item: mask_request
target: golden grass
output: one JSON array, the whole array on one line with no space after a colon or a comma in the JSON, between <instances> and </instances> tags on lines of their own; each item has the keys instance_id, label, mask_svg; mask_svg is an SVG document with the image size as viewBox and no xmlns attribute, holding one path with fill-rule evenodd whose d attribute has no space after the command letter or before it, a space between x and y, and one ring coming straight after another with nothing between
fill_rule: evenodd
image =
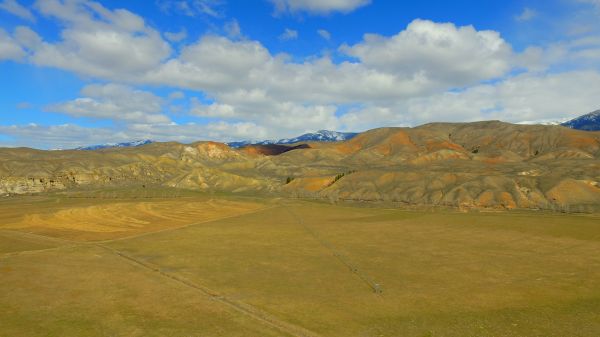
<instances>
[{"instance_id":1,"label":"golden grass","mask_svg":"<svg viewBox=\"0 0 600 337\"><path fill-rule=\"evenodd\" d=\"M12 337L41 336L77 337L98 336L159 337L169 336L186 337L223 336L282 336L279 331L237 312L186 286L170 280L154 272L139 268L104 249L92 246L87 246L43 252L39 254L14 256L0 261L0 284L3 289L0 293L0 336Z\"/></svg>"},{"instance_id":2,"label":"golden grass","mask_svg":"<svg viewBox=\"0 0 600 337\"><path fill-rule=\"evenodd\" d=\"M14 253L26 251L33 251L43 249L52 248L60 245L55 241L46 239L24 233L9 231L0 231L0 254Z\"/></svg>"},{"instance_id":3,"label":"golden grass","mask_svg":"<svg viewBox=\"0 0 600 337\"><path fill-rule=\"evenodd\" d=\"M112 239L184 226L193 223L216 220L220 218L238 215L265 207L263 203L243 201L238 201L201 197L187 197L176 199L132 199L128 200L110 199L63 199L49 198L45 200L41 199L23 206L16 210L11 203L0 203L0 212L5 209L9 214L8 218L0 224L0 229L19 230L64 238L72 240L92 241ZM72 207L64 206L73 203Z\"/></svg>"},{"instance_id":4,"label":"golden grass","mask_svg":"<svg viewBox=\"0 0 600 337\"><path fill-rule=\"evenodd\" d=\"M284 200L245 201L214 197L213 206L229 214L228 207L242 207L240 215L103 243L109 250L89 243L26 254L0 256L0 289L11 289L0 293L0 324L10 336L264 336L284 334L334 336L494 336L598 336L600 332L600 222L599 216L524 212L464 213L445 211L431 212L329 205L321 203ZM139 211L146 201L121 202L138 212L158 217L182 217L194 210L180 201L160 201L161 208ZM279 206L249 213L247 204ZM50 207L41 212L45 216L57 216ZM372 290L372 283L377 283L382 291L379 295ZM77 201L75 208L93 207ZM204 206L210 199L196 201Z\"/></svg>"}]
</instances>

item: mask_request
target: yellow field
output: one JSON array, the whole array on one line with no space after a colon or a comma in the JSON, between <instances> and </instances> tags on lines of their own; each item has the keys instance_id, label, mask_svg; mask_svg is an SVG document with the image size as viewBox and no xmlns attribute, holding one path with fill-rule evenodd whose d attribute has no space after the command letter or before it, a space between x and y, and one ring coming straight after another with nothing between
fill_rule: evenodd
<instances>
[{"instance_id":1,"label":"yellow field","mask_svg":"<svg viewBox=\"0 0 600 337\"><path fill-rule=\"evenodd\" d=\"M430 212L334 205L303 201L191 195L175 199L78 199L30 197L0 200L0 327L0 336L318 336L600 336L600 217L592 215L572 215L525 212L486 213Z\"/></svg>"}]
</instances>

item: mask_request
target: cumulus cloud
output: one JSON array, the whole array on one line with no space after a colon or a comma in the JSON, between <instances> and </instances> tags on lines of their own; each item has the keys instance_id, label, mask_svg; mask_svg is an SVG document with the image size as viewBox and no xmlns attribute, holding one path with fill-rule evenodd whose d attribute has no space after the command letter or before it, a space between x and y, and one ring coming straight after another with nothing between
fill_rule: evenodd
<instances>
[{"instance_id":1,"label":"cumulus cloud","mask_svg":"<svg viewBox=\"0 0 600 337\"><path fill-rule=\"evenodd\" d=\"M0 2L0 10L3 10L23 19L34 22L36 21L35 17L29 9L23 6L15 0L4 0Z\"/></svg>"},{"instance_id":2,"label":"cumulus cloud","mask_svg":"<svg viewBox=\"0 0 600 337\"><path fill-rule=\"evenodd\" d=\"M371 0L270 0L275 7L275 14L306 12L312 14L317 14L322 15L329 14L333 12L337 12L348 13L353 11L360 7L370 4Z\"/></svg>"},{"instance_id":3,"label":"cumulus cloud","mask_svg":"<svg viewBox=\"0 0 600 337\"><path fill-rule=\"evenodd\" d=\"M21 60L26 54L25 52L17 42L4 30L0 27L0 60Z\"/></svg>"},{"instance_id":4,"label":"cumulus cloud","mask_svg":"<svg viewBox=\"0 0 600 337\"><path fill-rule=\"evenodd\" d=\"M383 119L389 125L407 126L418 125L433 121L461 122L483 120L500 120L513 123L543 121L558 121L578 116L596 109L598 105L597 98L600 93L600 73L593 71L577 71L563 73L542 75L530 73L526 73L491 84L476 85L460 91L451 91L420 97L411 98L388 105L370 105L353 110L340 118L344 129L362 129L377 126Z\"/></svg>"},{"instance_id":5,"label":"cumulus cloud","mask_svg":"<svg viewBox=\"0 0 600 337\"><path fill-rule=\"evenodd\" d=\"M55 43L44 42L31 53L30 60L37 65L55 67L72 71L88 76L112 79L118 79L129 76L133 77L156 67L171 54L171 46L161 38L161 34L155 30L147 26L142 18L124 9L109 10L98 3L86 1L71 1L63 2L56 0L38 0L35 7L45 16L58 18L68 27L61 32L62 41Z\"/></svg>"},{"instance_id":6,"label":"cumulus cloud","mask_svg":"<svg viewBox=\"0 0 600 337\"><path fill-rule=\"evenodd\" d=\"M298 38L298 31L287 28L286 28L282 34L280 36L279 34L279 39L285 41L294 40Z\"/></svg>"},{"instance_id":7,"label":"cumulus cloud","mask_svg":"<svg viewBox=\"0 0 600 337\"><path fill-rule=\"evenodd\" d=\"M178 56L165 59L170 53L170 48L157 31L147 27L142 19L126 11L93 9L79 2L64 4L47 0L39 7L48 15L61 15L72 25L62 32L63 41L56 44L44 42L33 50L31 62L74 71L82 75L123 82L172 86L201 91L218 100L230 91L241 90L263 90L273 99L301 104L340 104L379 100L394 100L472 84L502 76L511 70L514 55L510 47L495 31L476 31L472 26L458 27L452 24L442 24L416 19L406 29L391 37L366 35L364 40L354 45L343 45L339 50L356 60L336 63L329 57L313 58L301 63L290 62L286 55L274 55L258 41L229 39L221 36L207 35L194 43L184 46ZM92 18L90 12L98 11L106 18L101 22ZM290 29L286 37L297 36Z\"/></svg>"},{"instance_id":8,"label":"cumulus cloud","mask_svg":"<svg viewBox=\"0 0 600 337\"><path fill-rule=\"evenodd\" d=\"M30 28L25 26L19 26L15 28L14 39L23 47L30 50L34 50L42 45L42 40L40 36L34 31Z\"/></svg>"},{"instance_id":9,"label":"cumulus cloud","mask_svg":"<svg viewBox=\"0 0 600 337\"><path fill-rule=\"evenodd\" d=\"M103 85L95 84L84 87L81 91L82 97L67 102L52 104L45 108L47 111L63 113L76 117L84 117L102 119L118 120L130 123L166 123L171 122L169 118L161 113L163 106L163 102L161 98L149 92L134 89L127 86L116 84L107 84Z\"/></svg>"},{"instance_id":10,"label":"cumulus cloud","mask_svg":"<svg viewBox=\"0 0 600 337\"><path fill-rule=\"evenodd\" d=\"M298 63L292 62L284 55L273 55L260 42L248 40L235 41L222 37L209 35L183 48L179 57L168 61L155 70L146 74L142 81L158 85L166 84L204 92L213 100L213 104L202 104L196 101L192 105L191 114L206 118L253 122L272 130L272 136L287 136L308 130L344 127L348 129L359 127L356 123L350 124L351 114L345 119L336 117L339 105L359 105L368 107L379 114L402 115L402 118L363 119L380 123L409 124L422 120L412 115L407 115L404 107L397 104L415 97L423 97L505 76L512 70L517 59L510 47L496 32L478 31L469 26L463 27L418 20L409 25L405 30L391 37L367 35L363 41L351 46L343 46L340 50L356 60L335 63L327 56ZM540 61L533 56L533 63Z\"/></svg>"},{"instance_id":11,"label":"cumulus cloud","mask_svg":"<svg viewBox=\"0 0 600 337\"><path fill-rule=\"evenodd\" d=\"M423 81L436 83L443 86L461 86L476 83L482 80L503 76L511 69L512 48L494 31L478 31L472 26L458 27L451 23L441 24L423 20L415 20L403 31L389 38L372 34L367 34L362 42L352 46L343 45L340 50L348 55L358 58L365 66L388 74L392 74L403 78L407 77L422 78Z\"/></svg>"},{"instance_id":12,"label":"cumulus cloud","mask_svg":"<svg viewBox=\"0 0 600 337\"><path fill-rule=\"evenodd\" d=\"M335 114L337 110L336 105L324 105L320 104L308 105L290 101L280 101L267 96L265 92L258 90L248 92L242 90L235 92L229 93L220 98L226 103L214 102L210 104L205 104L193 99L190 113L197 116L225 120L240 120L255 123L271 131L271 136L287 136L324 128L335 129L341 126ZM256 135L252 135L250 139L256 139Z\"/></svg>"},{"instance_id":13,"label":"cumulus cloud","mask_svg":"<svg viewBox=\"0 0 600 337\"><path fill-rule=\"evenodd\" d=\"M242 38L237 20L231 21L222 28L226 36L206 35L191 43L182 43L176 55L161 34L151 27L139 16L124 10L110 10L97 3L80 0L64 2L56 0L40 0L35 5L43 15L57 18L63 26L58 42L43 41L31 28L17 27L12 35L0 29L0 58L25 59L35 64L61 68L83 76L127 84L92 85L84 88L79 98L49 106L49 110L74 116L115 120L126 140L142 138L188 141L203 139L227 140L286 137L320 129L362 130L385 125L414 125L432 121L464 121L482 119L499 119L515 122L569 116L593 110L600 82L596 69L600 42L592 36L544 46L533 46L518 54L497 32L416 19L397 34L386 36L368 34L359 42L338 48L345 60L339 61L329 56L314 56L298 61L285 54L275 54L258 41ZM162 112L170 110L209 120L209 124L175 124ZM136 84L170 88L164 99L149 92L135 89ZM182 89L200 92L204 100L186 99ZM34 129L40 132L56 132L60 129ZM327 31L317 32L324 38L330 37ZM18 138L16 130L4 133ZM176 99L178 106L166 106ZM547 72L557 66L559 71Z\"/></svg>"},{"instance_id":14,"label":"cumulus cloud","mask_svg":"<svg viewBox=\"0 0 600 337\"><path fill-rule=\"evenodd\" d=\"M113 129L88 129L74 126L74 130L57 127L34 127L28 126L0 127L0 133L14 137L22 144L45 144L52 148L72 144L76 146L104 142L108 139L130 140L139 139L176 140L182 142L190 142L202 139L225 141L244 139L261 139L296 134L306 130L325 128L360 131L379 126L410 126L432 121L471 121L489 119L499 119L512 122L551 120L559 120L586 112L596 106L600 88L600 74L588 72L572 72L568 73L540 76L525 74L493 84L478 85L459 92L448 92L404 100L382 105L369 104L352 109L338 118L335 114L336 106L309 107L277 102L265 102L263 93L237 93L237 100L248 104L233 106L220 103L204 104L197 102L192 112L205 117L214 117L215 121L205 125L191 123L179 125L174 123L160 124L128 124L117 132L118 137L112 136ZM274 114L266 114L258 112L263 107L282 111ZM239 118L248 118L242 121L235 121ZM222 119L232 119L228 123ZM285 120L293 120L291 125Z\"/></svg>"},{"instance_id":15,"label":"cumulus cloud","mask_svg":"<svg viewBox=\"0 0 600 337\"><path fill-rule=\"evenodd\" d=\"M593 71L577 71L563 73L542 75L536 74L524 74L513 77L496 84L478 85L460 92L454 93L449 92L422 99L416 99L411 102L412 106L409 111L421 111L426 114L430 114L428 120L433 120L435 115L443 112L447 115L456 116L454 121L467 120L479 120L498 119L510 122L517 122L550 119L558 120L565 117L575 117L587 112L598 105L597 98L600 93L600 73Z\"/></svg>"},{"instance_id":16,"label":"cumulus cloud","mask_svg":"<svg viewBox=\"0 0 600 337\"><path fill-rule=\"evenodd\" d=\"M285 55L273 55L260 42L247 40L235 41L217 36L205 36L195 43L185 47L178 58L170 60L139 79L148 83L179 86L194 90L205 91L218 100L234 90L261 90L280 101L290 101L302 104L326 104L357 103L382 100L395 100L463 86L503 76L511 70L514 54L509 45L494 31L476 31L472 26L458 27L451 24L438 24L430 21L416 20L403 31L391 37L367 35L363 41L352 46L344 45L340 50L357 60L335 63L327 56L298 63L290 62Z\"/></svg>"}]
</instances>

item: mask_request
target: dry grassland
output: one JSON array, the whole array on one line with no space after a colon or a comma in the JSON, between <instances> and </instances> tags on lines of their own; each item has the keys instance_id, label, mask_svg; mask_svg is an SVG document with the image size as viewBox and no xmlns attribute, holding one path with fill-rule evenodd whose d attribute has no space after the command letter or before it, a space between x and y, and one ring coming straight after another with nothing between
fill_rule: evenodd
<instances>
[{"instance_id":1,"label":"dry grassland","mask_svg":"<svg viewBox=\"0 0 600 337\"><path fill-rule=\"evenodd\" d=\"M221 196L188 196L176 199L65 199L30 197L0 201L0 311L0 336L283 336L545 336L600 336L600 220L599 216L525 212L480 213L430 212L334 205L307 201L233 198Z\"/></svg>"}]
</instances>

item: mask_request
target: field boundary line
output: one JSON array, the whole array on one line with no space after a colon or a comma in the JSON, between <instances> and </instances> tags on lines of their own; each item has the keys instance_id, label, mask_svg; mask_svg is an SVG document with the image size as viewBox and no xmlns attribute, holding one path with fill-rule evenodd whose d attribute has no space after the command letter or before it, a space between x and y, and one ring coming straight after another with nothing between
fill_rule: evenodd
<instances>
[{"instance_id":1,"label":"field boundary line","mask_svg":"<svg viewBox=\"0 0 600 337\"><path fill-rule=\"evenodd\" d=\"M5 233L9 235L21 236L22 238L27 237L31 239L43 240L47 242L57 243L64 244L72 244L78 242L66 239L44 235L23 231L16 229L0 229L0 234Z\"/></svg>"},{"instance_id":2,"label":"field boundary line","mask_svg":"<svg viewBox=\"0 0 600 337\"><path fill-rule=\"evenodd\" d=\"M70 248L74 247L83 246L87 244L83 242L78 242L60 238L53 237L32 233L16 230L4 229L0 229L0 236L4 233L7 235L13 235L19 239L24 240L31 239L40 240L44 244L55 244L56 246L52 247L36 249L32 249L10 252L0 254L0 259L9 258L15 256L28 255L32 255L45 252L59 250L65 248Z\"/></svg>"},{"instance_id":3,"label":"field boundary line","mask_svg":"<svg viewBox=\"0 0 600 337\"><path fill-rule=\"evenodd\" d=\"M274 316L246 303L235 301L228 298L209 288L177 275L163 271L160 267L144 261L110 247L97 243L95 245L104 249L133 264L156 273L164 277L195 290L215 301L225 305L266 325L276 329L286 334L296 337L320 337L317 334L302 327L297 326L279 319Z\"/></svg>"},{"instance_id":4,"label":"field boundary line","mask_svg":"<svg viewBox=\"0 0 600 337\"><path fill-rule=\"evenodd\" d=\"M295 213L289 208L285 208L292 216L300 226L325 248L331 252L333 256L349 269L355 275L377 294L381 294L383 291L380 284L375 282L372 278L358 268L358 266L352 262L338 250L330 243L320 236L317 232L313 230L304 222L302 218Z\"/></svg>"},{"instance_id":5,"label":"field boundary line","mask_svg":"<svg viewBox=\"0 0 600 337\"><path fill-rule=\"evenodd\" d=\"M43 253L51 251L57 251L63 249L78 247L86 246L86 245L82 243L83 244L77 244L63 245L55 247L39 249L35 250L28 250L11 252L0 254L0 259L4 259L16 256L30 255L34 255L39 253Z\"/></svg>"}]
</instances>

